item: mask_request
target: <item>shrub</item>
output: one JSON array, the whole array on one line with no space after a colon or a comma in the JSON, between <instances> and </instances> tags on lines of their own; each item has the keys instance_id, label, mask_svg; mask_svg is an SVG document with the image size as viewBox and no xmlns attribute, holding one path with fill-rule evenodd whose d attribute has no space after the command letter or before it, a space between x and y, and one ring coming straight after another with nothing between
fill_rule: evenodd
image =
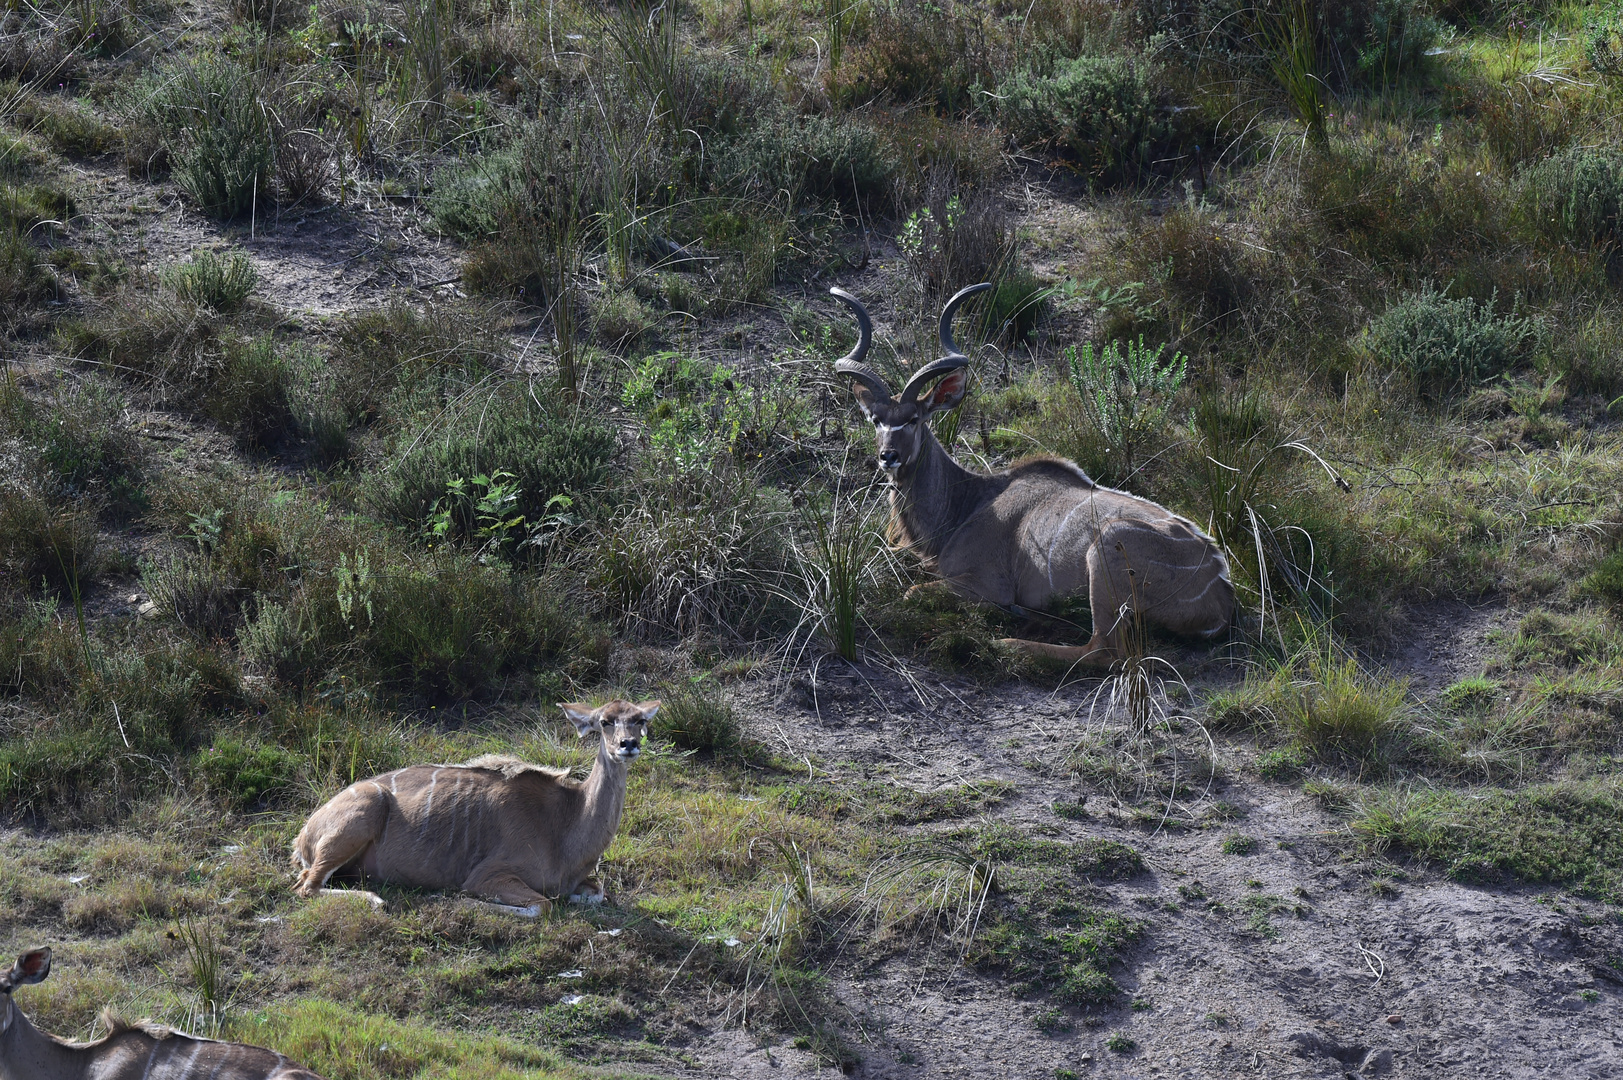
<instances>
[{"instance_id":1,"label":"shrub","mask_svg":"<svg viewBox=\"0 0 1623 1080\"><path fill-rule=\"evenodd\" d=\"M1510 370L1543 337L1540 325L1534 319L1494 315L1493 305L1466 297L1450 299L1430 286L1397 302L1369 324L1365 343L1375 356L1408 372L1422 391L1444 392L1475 384Z\"/></svg>"},{"instance_id":2,"label":"shrub","mask_svg":"<svg viewBox=\"0 0 1623 1080\"><path fill-rule=\"evenodd\" d=\"M286 788L297 773L300 763L296 755L282 746L226 736L216 738L211 746L193 758L193 766L202 777L215 797L235 808L248 808L260 803L266 796Z\"/></svg>"},{"instance_id":3,"label":"shrub","mask_svg":"<svg viewBox=\"0 0 1623 1080\"><path fill-rule=\"evenodd\" d=\"M705 464L659 476L657 464L630 489L625 500L602 522L590 558L587 580L607 608L621 622L648 637L710 629L735 633L764 619L781 603L782 583L791 569L786 537L790 518L775 492L758 486L753 476L732 466Z\"/></svg>"},{"instance_id":4,"label":"shrub","mask_svg":"<svg viewBox=\"0 0 1623 1080\"><path fill-rule=\"evenodd\" d=\"M285 604L266 604L240 634L246 660L295 686L310 686L324 679L334 687L342 676L429 701L491 697L513 676L553 674L552 690L563 693L570 679L592 678L602 658L603 644L572 608L567 597L551 591L547 582L461 557L440 556L417 561L398 554L377 565L359 549L318 579L310 580Z\"/></svg>"},{"instance_id":5,"label":"shrub","mask_svg":"<svg viewBox=\"0 0 1623 1080\"><path fill-rule=\"evenodd\" d=\"M1140 57L1081 57L1056 63L1051 72L1019 71L999 85L998 115L1016 138L1026 143L1048 143L1065 149L1089 178L1106 185L1138 179L1157 158L1170 156L1184 135L1160 102L1158 66Z\"/></svg>"},{"instance_id":6,"label":"shrub","mask_svg":"<svg viewBox=\"0 0 1623 1080\"><path fill-rule=\"evenodd\" d=\"M991 194L960 190L953 175L940 171L931 177L924 204L912 212L902 223L896 241L924 298L947 296L964 286L994 278L1012 266L1015 239L1007 215L999 199ZM925 320L931 332L934 320Z\"/></svg>"},{"instance_id":7,"label":"shrub","mask_svg":"<svg viewBox=\"0 0 1623 1080\"><path fill-rule=\"evenodd\" d=\"M0 596L0 694L18 694L46 700L68 697L83 675L84 655L78 628L72 620L60 617L55 604L49 601L15 600Z\"/></svg>"},{"instance_id":8,"label":"shrub","mask_svg":"<svg viewBox=\"0 0 1623 1080\"><path fill-rule=\"evenodd\" d=\"M610 479L610 464L619 450L613 430L528 384L511 381L457 405L455 413L424 418L430 426L404 455L377 475L376 504L385 518L421 529L454 482L467 482L480 475L491 477L499 471L509 473L517 489L510 511L537 527L554 511L553 496L564 495L572 500L598 496ZM452 506L451 537L467 537L476 532L471 504Z\"/></svg>"},{"instance_id":9,"label":"shrub","mask_svg":"<svg viewBox=\"0 0 1623 1080\"><path fill-rule=\"evenodd\" d=\"M1081 351L1070 345L1064 353L1083 414L1101 440L1107 457L1100 473L1118 483L1130 481L1143 454L1163 432L1172 401L1186 378L1188 357L1176 352L1163 363L1164 344L1150 351L1141 336L1136 343L1129 341L1124 352L1120 342L1111 342L1097 354L1092 343L1085 343Z\"/></svg>"},{"instance_id":10,"label":"shrub","mask_svg":"<svg viewBox=\"0 0 1623 1080\"><path fill-rule=\"evenodd\" d=\"M1615 609L1623 609L1623 547L1612 551L1581 581L1580 590L1585 594L1596 597Z\"/></svg>"},{"instance_id":11,"label":"shrub","mask_svg":"<svg viewBox=\"0 0 1623 1080\"><path fill-rule=\"evenodd\" d=\"M732 705L717 688L696 682L688 686L672 689L662 695L663 705L651 727L651 735L656 739L669 742L680 749L717 753L732 750L738 746L742 738L740 720Z\"/></svg>"},{"instance_id":12,"label":"shrub","mask_svg":"<svg viewBox=\"0 0 1623 1080\"><path fill-rule=\"evenodd\" d=\"M1550 234L1577 244L1602 248L1610 254L1615 252L1623 237L1623 153L1610 149L1575 148L1546 159L1528 171L1527 184L1536 220Z\"/></svg>"},{"instance_id":13,"label":"shrub","mask_svg":"<svg viewBox=\"0 0 1623 1080\"><path fill-rule=\"evenodd\" d=\"M0 311L0 325L15 321L27 308L58 297L60 287L56 276L44 260L43 255L27 238L25 233L9 230L0 223Z\"/></svg>"},{"instance_id":14,"label":"shrub","mask_svg":"<svg viewBox=\"0 0 1623 1080\"><path fill-rule=\"evenodd\" d=\"M223 366L214 377L202 403L204 413L232 435L238 446L244 449L270 449L292 432L294 421L291 393L292 369L269 336L231 345L227 350Z\"/></svg>"},{"instance_id":15,"label":"shrub","mask_svg":"<svg viewBox=\"0 0 1623 1080\"><path fill-rule=\"evenodd\" d=\"M64 596L78 593L99 568L98 558L99 540L94 512L87 507L44 490L26 481L0 484L0 567L26 588L41 588Z\"/></svg>"},{"instance_id":16,"label":"shrub","mask_svg":"<svg viewBox=\"0 0 1623 1080\"><path fill-rule=\"evenodd\" d=\"M843 58L843 64L831 64L824 83L835 100L862 102L879 96L897 101L930 101L943 113L960 113L970 105L974 85L991 81L992 68L978 9L970 5L936 5L923 0L901 0L897 3L873 6L867 38Z\"/></svg>"},{"instance_id":17,"label":"shrub","mask_svg":"<svg viewBox=\"0 0 1623 1080\"><path fill-rule=\"evenodd\" d=\"M143 387L156 403L195 405L198 387L208 385L222 367L233 336L229 324L211 309L162 293L151 292L128 283L88 316L58 324L60 346L69 355L106 366L123 378Z\"/></svg>"},{"instance_id":18,"label":"shrub","mask_svg":"<svg viewBox=\"0 0 1623 1080\"><path fill-rule=\"evenodd\" d=\"M210 58L171 67L144 85L135 106L138 121L152 126L166 150L176 181L207 215L228 221L251 211L260 200L269 201L274 147L269 123L259 99L260 89L256 75L232 61Z\"/></svg>"},{"instance_id":19,"label":"shrub","mask_svg":"<svg viewBox=\"0 0 1623 1080\"><path fill-rule=\"evenodd\" d=\"M178 297L199 305L205 305L217 312L229 314L239 310L250 296L258 281L258 273L248 255L238 249L225 254L209 250L199 250L185 263L174 265L164 276L165 282Z\"/></svg>"},{"instance_id":20,"label":"shrub","mask_svg":"<svg viewBox=\"0 0 1623 1080\"><path fill-rule=\"evenodd\" d=\"M349 422L365 424L386 417L400 420L425 404L442 405L446 390L456 394L483 375L506 346L478 312L451 305L431 305L421 312L400 301L351 316L342 323L328 363L333 379L332 395Z\"/></svg>"},{"instance_id":21,"label":"shrub","mask_svg":"<svg viewBox=\"0 0 1623 1080\"><path fill-rule=\"evenodd\" d=\"M715 144L707 169L719 187L740 197L771 201L786 191L795 202L830 198L851 207L885 196L894 167L873 127L848 116L799 115L780 109L771 109L751 124Z\"/></svg>"},{"instance_id":22,"label":"shrub","mask_svg":"<svg viewBox=\"0 0 1623 1080\"><path fill-rule=\"evenodd\" d=\"M10 384L0 384L0 433L21 439L36 450L42 468L36 478L66 498L125 517L145 507L145 450L139 438L124 425L125 399L110 381L93 376L60 382L43 402L31 401Z\"/></svg>"}]
</instances>

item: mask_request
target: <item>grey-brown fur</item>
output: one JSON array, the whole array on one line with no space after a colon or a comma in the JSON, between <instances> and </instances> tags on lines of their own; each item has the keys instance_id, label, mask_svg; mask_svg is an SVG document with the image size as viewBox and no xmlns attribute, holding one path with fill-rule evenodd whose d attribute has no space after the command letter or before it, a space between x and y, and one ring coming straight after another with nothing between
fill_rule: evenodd
<instances>
[{"instance_id":1,"label":"grey-brown fur","mask_svg":"<svg viewBox=\"0 0 1623 1080\"><path fill-rule=\"evenodd\" d=\"M1002 605L1043 612L1058 598L1086 592L1094 618L1094 633L1086 646L1072 648L1011 638L1010 645L1063 661L1108 664L1124 654L1123 635L1131 615L1176 633L1213 637L1229 627L1235 599L1226 560L1216 542L1192 522L1148 500L1096 484L1074 462L1052 457L1034 457L992 474L974 473L957 464L934 437L927 420L932 413L957 406L967 391L967 358L953 345L950 320L958 304L985 285L955 294L942 313L940 337L945 355L914 374L898 397L862 361L872 333L866 314L853 296L834 290L857 313L861 334L856 349L835 368L851 379L864 414L875 425L877 458L891 478L892 539L915 550L927 566L963 595Z\"/></svg>"},{"instance_id":2,"label":"grey-brown fur","mask_svg":"<svg viewBox=\"0 0 1623 1080\"><path fill-rule=\"evenodd\" d=\"M103 1013L110 1031L104 1038L90 1042L71 1042L36 1029L11 998L14 987L44 981L50 970L50 949L40 949L22 954L10 971L0 976L0 1080L322 1080L318 1075L264 1047L197 1038L148 1021L129 1021L110 1013Z\"/></svg>"},{"instance_id":3,"label":"grey-brown fur","mask_svg":"<svg viewBox=\"0 0 1623 1080\"><path fill-rule=\"evenodd\" d=\"M417 765L362 780L345 789L311 815L294 844L293 860L302 869L295 892L315 896L335 872L348 869L372 878L423 888L458 889L538 915L550 906L549 897L572 896L591 902L602 899L601 887L589 876L612 840L623 812L627 763L636 756L660 703L614 701L595 709L570 703L561 706L583 736L600 738L594 769L584 782L572 781L563 773L502 756L488 755L461 765Z\"/></svg>"}]
</instances>

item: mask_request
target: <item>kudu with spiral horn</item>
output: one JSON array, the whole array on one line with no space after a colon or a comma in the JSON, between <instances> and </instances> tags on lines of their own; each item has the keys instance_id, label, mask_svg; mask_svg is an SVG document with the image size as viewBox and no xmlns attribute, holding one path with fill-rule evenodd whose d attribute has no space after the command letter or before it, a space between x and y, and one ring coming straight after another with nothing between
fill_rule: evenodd
<instances>
[{"instance_id":1,"label":"kudu with spiral horn","mask_svg":"<svg viewBox=\"0 0 1623 1080\"><path fill-rule=\"evenodd\" d=\"M863 414L875 427L877 461L891 479L892 537L918 554L926 566L963 596L1040 613L1063 597L1086 593L1094 623L1091 641L1079 648L1010 638L1006 643L1026 652L1063 662L1108 665L1125 654L1125 632L1135 617L1175 633L1211 637L1228 630L1235 605L1226 559L1215 541L1192 522L1148 500L1096 484L1072 461L1050 456L1031 457L988 475L960 467L932 434L928 420L933 413L958 406L967 392L970 359L955 346L950 323L964 300L992 286L984 282L957 292L942 309L939 334L943 355L915 371L898 397L864 361L872 339L871 321L861 301L841 289L830 290L856 315L860 338L850 354L836 362L835 372L850 379Z\"/></svg>"}]
</instances>

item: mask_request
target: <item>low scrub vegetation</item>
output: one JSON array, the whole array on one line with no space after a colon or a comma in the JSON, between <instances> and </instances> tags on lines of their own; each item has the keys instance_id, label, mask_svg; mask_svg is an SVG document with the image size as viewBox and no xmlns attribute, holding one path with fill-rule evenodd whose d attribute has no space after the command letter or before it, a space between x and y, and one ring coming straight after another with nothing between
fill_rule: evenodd
<instances>
[{"instance_id":1,"label":"low scrub vegetation","mask_svg":"<svg viewBox=\"0 0 1623 1080\"><path fill-rule=\"evenodd\" d=\"M1193 834L1230 864L1261 865L1273 845L1225 784L1296 788L1348 824L1354 857L1421 860L1466 883L1520 881L1620 903L1616 765L1623 750L1623 299L1623 41L1616 5L1184 2L589 4L131 4L10 5L0 34L0 817L41 830L0 836L0 931L60 938L83 957L28 1004L53 1031L87 1033L103 1003L282 1048L331 1078L574 1077L578 1060L686 1069L691 1025L745 1021L846 1068L862 1050L824 976L850 959L960 966L1042 1002L1045 1030L1128 1004L1133 957L1162 914L1127 908L1102 887L1148 861L1123 843L1058 839L1079 822ZM1136 632L1113 673L1039 665L1009 638L1081 646L1102 619L1083 596L997 608L941 589L892 528L871 427L830 365L858 336L827 286L861 294L875 322L868 364L894 387L939 354L945 298L983 280L955 323L967 393L923 423L962 465L989 471L1048 454L1184 516L1223 549L1239 602L1231 629L1194 645ZM303 815L348 783L399 765L510 752L553 768L590 768L554 706L624 695L664 699L603 870L611 903L522 925L460 900L385 887L387 907L285 897L286 846ZM1060 823L1036 827L1014 782L963 776L917 791L895 778L944 750L923 735L886 777L767 725L746 702L803 711L819 742L1016 679L1080 703L1045 749L1008 742ZM1413 658L1464 605L1485 629L1462 670ZM1259 870L1245 933L1281 937Z\"/></svg>"}]
</instances>

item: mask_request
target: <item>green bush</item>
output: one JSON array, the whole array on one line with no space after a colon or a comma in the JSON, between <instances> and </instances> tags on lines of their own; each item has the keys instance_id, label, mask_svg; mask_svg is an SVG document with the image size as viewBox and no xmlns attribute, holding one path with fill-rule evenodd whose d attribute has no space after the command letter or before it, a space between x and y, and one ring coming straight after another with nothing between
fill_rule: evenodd
<instances>
[{"instance_id":1,"label":"green bush","mask_svg":"<svg viewBox=\"0 0 1623 1080\"><path fill-rule=\"evenodd\" d=\"M683 468L658 460L633 485L622 502L596 525L587 580L605 607L619 622L648 637L709 630L731 633L749 632L784 612L784 583L792 572L787 534L791 519L783 496L723 459Z\"/></svg>"},{"instance_id":2,"label":"green bush","mask_svg":"<svg viewBox=\"0 0 1623 1080\"><path fill-rule=\"evenodd\" d=\"M457 394L484 375L504 349L504 343L477 311L450 305L431 305L420 311L400 301L353 315L342 322L328 364L332 381L331 396L349 423L368 424L381 419L400 419L420 408L442 406L447 393Z\"/></svg>"},{"instance_id":3,"label":"green bush","mask_svg":"<svg viewBox=\"0 0 1623 1080\"><path fill-rule=\"evenodd\" d=\"M469 482L479 475L491 477L500 471L510 474L518 489L509 511L523 517L526 526L538 526L557 509L553 496L598 496L610 479L610 466L619 449L613 431L585 413L576 412L541 389L512 380L457 405L451 415L424 416L426 430L410 439L411 446L398 461L381 469L376 478L375 503L384 517L421 530L454 482ZM468 537L476 532L471 504L453 507L452 537Z\"/></svg>"},{"instance_id":4,"label":"green bush","mask_svg":"<svg viewBox=\"0 0 1623 1080\"><path fill-rule=\"evenodd\" d=\"M48 601L15 600L0 597L0 694L20 694L40 700L58 699L70 693L82 677L84 661L83 646L76 626L72 621L58 618L55 604Z\"/></svg>"},{"instance_id":5,"label":"green bush","mask_svg":"<svg viewBox=\"0 0 1623 1080\"><path fill-rule=\"evenodd\" d=\"M178 296L193 303L207 306L220 313L232 313L242 308L258 282L258 274L248 254L236 250L223 254L208 250L199 250L186 262L172 267L165 275L165 282Z\"/></svg>"},{"instance_id":6,"label":"green bush","mask_svg":"<svg viewBox=\"0 0 1623 1080\"><path fill-rule=\"evenodd\" d=\"M1378 358L1408 372L1422 391L1444 392L1469 386L1508 371L1543 337L1540 325L1534 319L1495 315L1492 304L1466 297L1452 299L1430 287L1399 300L1369 324L1366 340L1368 348Z\"/></svg>"},{"instance_id":7,"label":"green bush","mask_svg":"<svg viewBox=\"0 0 1623 1080\"><path fill-rule=\"evenodd\" d=\"M960 113L971 105L976 86L990 83L993 74L982 10L972 5L940 5L924 0L900 0L868 8L869 24L867 36L838 63L831 63L824 84L836 101L863 103L879 97L901 102L928 102L945 115Z\"/></svg>"},{"instance_id":8,"label":"green bush","mask_svg":"<svg viewBox=\"0 0 1623 1080\"><path fill-rule=\"evenodd\" d=\"M1585 246L1594 246L1615 252L1623 237L1623 153L1609 148L1599 149L1577 147L1553 156L1533 167L1527 174L1527 185L1535 219L1545 231L1561 239Z\"/></svg>"},{"instance_id":9,"label":"green bush","mask_svg":"<svg viewBox=\"0 0 1623 1080\"><path fill-rule=\"evenodd\" d=\"M1615 609L1623 609L1623 548L1612 550L1581 582L1580 591L1585 594L1597 598Z\"/></svg>"},{"instance_id":10,"label":"green bush","mask_svg":"<svg viewBox=\"0 0 1623 1080\"><path fill-rule=\"evenodd\" d=\"M66 597L81 589L99 570L99 537L94 513L86 506L27 483L0 485L0 569L26 589L39 588Z\"/></svg>"},{"instance_id":11,"label":"green bush","mask_svg":"<svg viewBox=\"0 0 1623 1080\"><path fill-rule=\"evenodd\" d=\"M111 382L99 376L60 382L44 401L32 401L10 384L0 384L0 435L18 438L36 449L42 469L37 478L67 498L126 517L145 507L146 454L139 437L125 426L126 399Z\"/></svg>"},{"instance_id":12,"label":"green bush","mask_svg":"<svg viewBox=\"0 0 1623 1080\"><path fill-rule=\"evenodd\" d=\"M552 591L548 582L458 556L417 560L393 552L386 568L359 550L282 603L266 603L240 633L244 660L293 686L336 685L342 677L427 701L491 697L516 676L550 677L552 688L561 692L570 681L593 678L602 658L603 643L563 595Z\"/></svg>"},{"instance_id":13,"label":"green bush","mask_svg":"<svg viewBox=\"0 0 1623 1080\"><path fill-rule=\"evenodd\" d=\"M662 695L663 704L650 729L651 737L681 749L720 753L737 748L742 737L739 717L729 701L716 688L695 684L685 687L675 688Z\"/></svg>"},{"instance_id":14,"label":"green bush","mask_svg":"<svg viewBox=\"0 0 1623 1080\"><path fill-rule=\"evenodd\" d=\"M1049 143L1064 148L1078 163L1082 171L1099 183L1118 183L1139 178L1155 160L1172 153L1184 134L1161 101L1158 65L1139 57L1082 57L1056 62L1051 72L1018 71L998 87L998 117L1022 143Z\"/></svg>"},{"instance_id":15,"label":"green bush","mask_svg":"<svg viewBox=\"0 0 1623 1080\"><path fill-rule=\"evenodd\" d=\"M724 190L742 197L771 201L784 191L801 201L832 199L851 207L886 196L894 169L877 134L869 125L847 116L800 115L781 110L767 110L761 117L714 145L707 164L710 177Z\"/></svg>"},{"instance_id":16,"label":"green bush","mask_svg":"<svg viewBox=\"0 0 1623 1080\"><path fill-rule=\"evenodd\" d=\"M288 787L297 773L300 763L299 757L282 746L226 736L216 738L211 746L193 758L194 768L203 778L214 796L236 808L252 807L268 796Z\"/></svg>"},{"instance_id":17,"label":"green bush","mask_svg":"<svg viewBox=\"0 0 1623 1080\"><path fill-rule=\"evenodd\" d=\"M241 449L271 449L292 432L294 425L292 402L292 368L269 336L231 345L227 350L223 366L213 379L202 403L204 413L232 435Z\"/></svg>"},{"instance_id":18,"label":"green bush","mask_svg":"<svg viewBox=\"0 0 1623 1080\"><path fill-rule=\"evenodd\" d=\"M157 403L196 408L199 387L207 387L218 374L234 335L229 323L215 312L164 292L153 292L128 284L82 318L65 320L57 326L60 348L70 356L104 365L122 378L141 387Z\"/></svg>"},{"instance_id":19,"label":"green bush","mask_svg":"<svg viewBox=\"0 0 1623 1080\"><path fill-rule=\"evenodd\" d=\"M139 121L153 127L167 152L175 180L207 215L227 221L251 212L259 204L270 205L274 148L271 127L259 98L260 88L256 74L230 60L210 58L172 66L142 84L134 108Z\"/></svg>"},{"instance_id":20,"label":"green bush","mask_svg":"<svg viewBox=\"0 0 1623 1080\"><path fill-rule=\"evenodd\" d=\"M59 284L56 276L44 259L44 253L35 248L22 233L9 231L0 225L0 312L0 325L14 321L27 308L58 297Z\"/></svg>"}]
</instances>

